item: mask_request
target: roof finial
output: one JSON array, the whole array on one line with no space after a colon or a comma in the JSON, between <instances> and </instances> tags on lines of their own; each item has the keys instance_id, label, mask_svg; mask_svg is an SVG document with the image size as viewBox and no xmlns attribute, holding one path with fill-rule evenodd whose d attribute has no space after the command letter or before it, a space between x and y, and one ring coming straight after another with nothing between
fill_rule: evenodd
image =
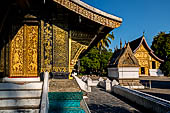
<instances>
[{"instance_id":1,"label":"roof finial","mask_svg":"<svg viewBox=\"0 0 170 113\"><path fill-rule=\"evenodd\" d=\"M122 41L120 37L120 49L122 49Z\"/></svg>"},{"instance_id":2,"label":"roof finial","mask_svg":"<svg viewBox=\"0 0 170 113\"><path fill-rule=\"evenodd\" d=\"M126 48L126 44L127 44L125 39L125 43L124 48Z\"/></svg>"},{"instance_id":3,"label":"roof finial","mask_svg":"<svg viewBox=\"0 0 170 113\"><path fill-rule=\"evenodd\" d=\"M143 32L143 38L145 34L145 29Z\"/></svg>"}]
</instances>

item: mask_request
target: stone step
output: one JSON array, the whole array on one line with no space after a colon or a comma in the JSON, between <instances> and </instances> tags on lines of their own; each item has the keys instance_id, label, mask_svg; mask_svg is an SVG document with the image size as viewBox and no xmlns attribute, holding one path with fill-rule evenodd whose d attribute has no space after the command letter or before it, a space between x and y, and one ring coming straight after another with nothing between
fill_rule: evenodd
<instances>
[{"instance_id":1,"label":"stone step","mask_svg":"<svg viewBox=\"0 0 170 113\"><path fill-rule=\"evenodd\" d=\"M0 99L16 98L29 98L32 97L30 98L40 97L41 96L41 92L43 91L40 90L37 90L33 91L0 91Z\"/></svg>"},{"instance_id":2,"label":"stone step","mask_svg":"<svg viewBox=\"0 0 170 113\"><path fill-rule=\"evenodd\" d=\"M15 110L0 110L0 113L39 113L39 109L17 109Z\"/></svg>"},{"instance_id":3,"label":"stone step","mask_svg":"<svg viewBox=\"0 0 170 113\"><path fill-rule=\"evenodd\" d=\"M12 106L10 107L0 107L0 110L23 110L21 109L27 110L31 110L36 109L34 110L39 109L39 106L19 106L21 107L16 106ZM1 112L0 111L0 113L1 113Z\"/></svg>"},{"instance_id":4,"label":"stone step","mask_svg":"<svg viewBox=\"0 0 170 113\"><path fill-rule=\"evenodd\" d=\"M79 108L68 108L60 109L52 108L54 109L50 108L49 111L49 113L85 113L85 111L83 109Z\"/></svg>"},{"instance_id":5,"label":"stone step","mask_svg":"<svg viewBox=\"0 0 170 113\"><path fill-rule=\"evenodd\" d=\"M34 83L0 83L0 90L14 90L17 89L15 90L24 89L42 89L42 84L44 83L40 82L36 82Z\"/></svg>"},{"instance_id":6,"label":"stone step","mask_svg":"<svg viewBox=\"0 0 170 113\"><path fill-rule=\"evenodd\" d=\"M36 77L32 78L33 77L29 78L24 78L18 77L20 78L14 78L4 77L2 81L5 82L39 82L40 81L40 77Z\"/></svg>"},{"instance_id":7,"label":"stone step","mask_svg":"<svg viewBox=\"0 0 170 113\"><path fill-rule=\"evenodd\" d=\"M80 87L79 86L76 82L75 80L63 79L51 79L49 82L49 92L77 92L81 91Z\"/></svg>"},{"instance_id":8,"label":"stone step","mask_svg":"<svg viewBox=\"0 0 170 113\"><path fill-rule=\"evenodd\" d=\"M0 100L0 107L4 107L8 109L8 108L13 107L21 107L25 106L23 107L28 106L39 106L40 104L40 99L8 99L4 100Z\"/></svg>"},{"instance_id":9,"label":"stone step","mask_svg":"<svg viewBox=\"0 0 170 113\"><path fill-rule=\"evenodd\" d=\"M59 100L57 101L50 101L49 105L51 106L49 107L56 108L65 108L76 107L80 107L80 101L78 100Z\"/></svg>"}]
</instances>

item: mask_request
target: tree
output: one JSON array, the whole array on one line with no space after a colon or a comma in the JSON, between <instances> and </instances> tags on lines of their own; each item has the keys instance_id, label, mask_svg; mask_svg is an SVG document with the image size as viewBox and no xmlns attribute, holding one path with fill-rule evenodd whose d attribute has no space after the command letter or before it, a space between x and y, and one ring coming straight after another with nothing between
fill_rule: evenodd
<instances>
[{"instance_id":1,"label":"tree","mask_svg":"<svg viewBox=\"0 0 170 113\"><path fill-rule=\"evenodd\" d=\"M114 38L113 31L111 34L109 33L102 39L98 42L97 47L99 50L104 49L107 47L109 47L109 44L111 44L111 41L112 40L114 40ZM111 39L111 40L110 40L110 39Z\"/></svg>"},{"instance_id":2,"label":"tree","mask_svg":"<svg viewBox=\"0 0 170 113\"><path fill-rule=\"evenodd\" d=\"M105 49L101 50L101 53L99 49L96 48L98 47L93 47L90 51L89 49L89 53L88 51L87 54L80 59L81 63L80 68L81 73L86 74L91 74L90 72L94 73L92 74L96 74L98 75L99 73L103 75L106 74L107 70L107 65L112 55L112 51L110 50Z\"/></svg>"},{"instance_id":3,"label":"tree","mask_svg":"<svg viewBox=\"0 0 170 113\"><path fill-rule=\"evenodd\" d=\"M164 63L162 63L160 68L166 73L164 74L168 74L166 75L170 74L170 33L166 34L165 32L161 32L156 36L154 37L151 47L155 54L160 58L164 60Z\"/></svg>"}]
</instances>

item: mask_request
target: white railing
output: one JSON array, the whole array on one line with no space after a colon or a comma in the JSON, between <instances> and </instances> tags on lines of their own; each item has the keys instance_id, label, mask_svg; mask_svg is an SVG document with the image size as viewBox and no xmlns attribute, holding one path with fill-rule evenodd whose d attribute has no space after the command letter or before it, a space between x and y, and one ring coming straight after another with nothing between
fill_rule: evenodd
<instances>
[{"instance_id":1,"label":"white railing","mask_svg":"<svg viewBox=\"0 0 170 113\"><path fill-rule=\"evenodd\" d=\"M168 113L170 110L170 101L163 99L150 95L146 93L141 92L139 91L126 88L122 87L118 85L117 86L113 86L113 91L114 93L123 97L139 105L145 107L143 108L149 109L153 111L155 112L153 113Z\"/></svg>"},{"instance_id":2,"label":"white railing","mask_svg":"<svg viewBox=\"0 0 170 113\"><path fill-rule=\"evenodd\" d=\"M40 113L48 113L49 104L48 95L48 83L49 73L48 72L44 72L43 75L44 78L43 83L43 87L41 101L40 109Z\"/></svg>"},{"instance_id":3,"label":"white railing","mask_svg":"<svg viewBox=\"0 0 170 113\"><path fill-rule=\"evenodd\" d=\"M81 103L82 107L85 112L86 113L91 113L91 112L85 100L83 99L82 98Z\"/></svg>"},{"instance_id":4,"label":"white railing","mask_svg":"<svg viewBox=\"0 0 170 113\"><path fill-rule=\"evenodd\" d=\"M84 82L79 78L77 76L73 75L73 76L80 87L81 89L87 92L91 92L91 88Z\"/></svg>"}]
</instances>

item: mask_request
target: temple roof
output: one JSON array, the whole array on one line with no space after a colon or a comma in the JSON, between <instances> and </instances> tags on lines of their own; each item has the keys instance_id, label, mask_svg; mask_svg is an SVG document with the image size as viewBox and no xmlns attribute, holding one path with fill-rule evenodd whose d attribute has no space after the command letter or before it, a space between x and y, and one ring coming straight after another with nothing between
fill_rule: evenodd
<instances>
[{"instance_id":1,"label":"temple roof","mask_svg":"<svg viewBox=\"0 0 170 113\"><path fill-rule=\"evenodd\" d=\"M155 55L153 50L151 49L147 43L145 38L144 35L139 38L130 42L129 43L133 53L137 53L136 52L140 47L143 43L144 47L146 47L146 50L148 50L149 54L157 60L161 62L163 62L165 61L159 58Z\"/></svg>"},{"instance_id":2,"label":"temple roof","mask_svg":"<svg viewBox=\"0 0 170 113\"><path fill-rule=\"evenodd\" d=\"M111 60L109 64L109 67L139 67L139 65L138 61L135 56L134 56L130 47L129 43L126 45L128 46L121 49L116 50L113 54Z\"/></svg>"},{"instance_id":3,"label":"temple roof","mask_svg":"<svg viewBox=\"0 0 170 113\"><path fill-rule=\"evenodd\" d=\"M119 27L122 22L122 18L117 17L113 15L107 13L93 7L79 0L52 0L55 2L63 6L84 17L96 22L108 27L113 28Z\"/></svg>"}]
</instances>

